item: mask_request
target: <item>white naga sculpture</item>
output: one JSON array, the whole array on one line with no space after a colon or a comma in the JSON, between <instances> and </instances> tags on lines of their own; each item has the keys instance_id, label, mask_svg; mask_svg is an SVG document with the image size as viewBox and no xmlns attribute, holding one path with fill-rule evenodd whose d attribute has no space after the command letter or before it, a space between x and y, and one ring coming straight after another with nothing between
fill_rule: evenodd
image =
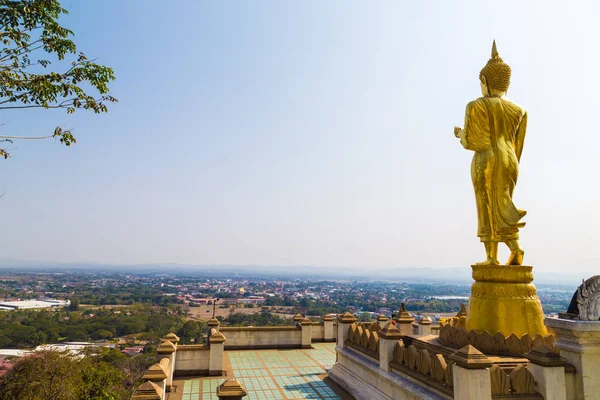
<instances>
[{"instance_id":1,"label":"white naga sculpture","mask_svg":"<svg viewBox=\"0 0 600 400\"><path fill-rule=\"evenodd\" d=\"M589 282L584 281L577 291L577 303L579 311L579 320L597 321L600 320L600 277L598 274L587 281Z\"/></svg>"}]
</instances>

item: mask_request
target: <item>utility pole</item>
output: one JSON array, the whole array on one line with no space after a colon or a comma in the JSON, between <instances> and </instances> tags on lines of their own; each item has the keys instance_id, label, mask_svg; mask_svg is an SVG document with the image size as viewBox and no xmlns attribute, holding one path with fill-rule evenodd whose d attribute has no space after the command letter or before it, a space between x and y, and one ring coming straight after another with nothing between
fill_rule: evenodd
<instances>
[{"instance_id":1,"label":"utility pole","mask_svg":"<svg viewBox=\"0 0 600 400\"><path fill-rule=\"evenodd\" d=\"M216 303L220 300L219 298L215 298L213 301L213 313L212 317L215 318L216 310Z\"/></svg>"}]
</instances>

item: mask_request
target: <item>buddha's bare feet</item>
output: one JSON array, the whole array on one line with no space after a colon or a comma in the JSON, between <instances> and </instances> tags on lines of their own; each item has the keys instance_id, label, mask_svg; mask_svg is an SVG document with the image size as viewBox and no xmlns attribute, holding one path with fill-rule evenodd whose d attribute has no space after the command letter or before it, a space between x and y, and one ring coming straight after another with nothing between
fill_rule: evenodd
<instances>
[{"instance_id":1,"label":"buddha's bare feet","mask_svg":"<svg viewBox=\"0 0 600 400\"><path fill-rule=\"evenodd\" d=\"M494 258L489 258L485 261L484 261L476 263L476 265L498 265L500 264L498 260Z\"/></svg>"},{"instance_id":2,"label":"buddha's bare feet","mask_svg":"<svg viewBox=\"0 0 600 400\"><path fill-rule=\"evenodd\" d=\"M522 265L523 262L524 252L522 249L519 248L512 251L507 262L507 265Z\"/></svg>"}]
</instances>

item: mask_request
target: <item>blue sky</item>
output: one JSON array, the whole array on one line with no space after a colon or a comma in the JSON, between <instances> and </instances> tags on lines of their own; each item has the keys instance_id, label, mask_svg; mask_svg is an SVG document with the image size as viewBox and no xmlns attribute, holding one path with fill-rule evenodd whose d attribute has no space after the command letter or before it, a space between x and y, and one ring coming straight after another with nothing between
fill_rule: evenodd
<instances>
[{"instance_id":1,"label":"blue sky","mask_svg":"<svg viewBox=\"0 0 600 400\"><path fill-rule=\"evenodd\" d=\"M2 161L0 216L5 227L0 234L1 257L14 259L116 263L152 263L298 265L359 268L374 267L465 267L483 258L483 247L476 236L476 215L469 169L472 155L453 137L453 125L463 125L465 104L479 95L478 73L489 57L492 40L496 38L500 55L514 68L509 97L529 110L529 124L514 203L529 212L521 235L526 263L548 272L572 271L585 276L597 271L600 234L599 140L597 121L600 59L597 48L599 6L592 1L571 3L541 1L463 2L257 1L253 2L155 1L69 1L62 3L71 12L61 22L74 31L79 50L116 70L117 79L110 89L120 102L103 115L42 110L3 112L3 134L44 134L58 125L74 129L79 143L68 149L51 142L20 142L8 161Z\"/></svg>"}]
</instances>

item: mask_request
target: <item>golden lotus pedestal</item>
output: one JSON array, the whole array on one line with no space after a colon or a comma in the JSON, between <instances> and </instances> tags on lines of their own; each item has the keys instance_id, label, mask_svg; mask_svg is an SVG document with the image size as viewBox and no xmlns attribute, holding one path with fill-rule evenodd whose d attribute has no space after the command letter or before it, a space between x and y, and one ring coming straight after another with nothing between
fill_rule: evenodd
<instances>
[{"instance_id":1,"label":"golden lotus pedestal","mask_svg":"<svg viewBox=\"0 0 600 400\"><path fill-rule=\"evenodd\" d=\"M538 334L542 336L546 335L547 331L543 322L544 318L542 307L533 282L532 266L484 265L472 265L472 276L475 281L472 285L471 295L469 300L466 325L467 332L474 330L480 332L486 331L493 335L499 332L507 337L513 334L520 338L527 333L532 337Z\"/></svg>"}]
</instances>

